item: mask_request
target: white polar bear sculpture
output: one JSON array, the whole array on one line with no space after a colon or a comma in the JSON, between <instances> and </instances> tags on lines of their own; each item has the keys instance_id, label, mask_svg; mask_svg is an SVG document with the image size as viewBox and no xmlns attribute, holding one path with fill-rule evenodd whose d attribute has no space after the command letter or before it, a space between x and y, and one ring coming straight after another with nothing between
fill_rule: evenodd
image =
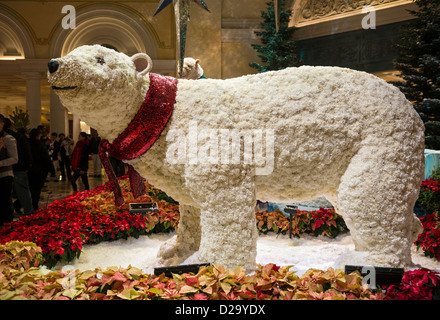
<instances>
[{"instance_id":1,"label":"white polar bear sculpture","mask_svg":"<svg viewBox=\"0 0 440 320\"><path fill-rule=\"evenodd\" d=\"M340 258L340 264L355 264L375 266L403 267L412 265L410 247L423 228L413 212L424 170L424 125L411 104L397 88L370 74L337 67L318 67L304 66L230 79L177 80L175 102L171 115L149 150L137 158L126 161L153 185L163 190L180 203L181 218L176 236L160 248L158 265L174 265L182 263L207 262L233 268L241 265L250 272L255 269L257 235L255 209L256 198L263 201L284 202L308 200L324 195L343 217L351 233L356 250ZM145 54L137 54L132 57L98 45L78 47L67 55L50 61L48 79L64 106L94 128L112 144L136 116L147 94L154 95L151 80L152 60ZM146 115L145 122L138 122L139 127L155 125L155 118ZM162 87L155 84L154 89L160 92Z\"/></svg>"}]
</instances>

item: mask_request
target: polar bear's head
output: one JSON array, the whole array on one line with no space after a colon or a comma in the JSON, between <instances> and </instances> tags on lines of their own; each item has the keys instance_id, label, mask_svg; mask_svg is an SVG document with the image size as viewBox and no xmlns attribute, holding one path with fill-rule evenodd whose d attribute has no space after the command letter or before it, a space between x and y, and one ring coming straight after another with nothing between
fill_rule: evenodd
<instances>
[{"instance_id":1,"label":"polar bear's head","mask_svg":"<svg viewBox=\"0 0 440 320\"><path fill-rule=\"evenodd\" d=\"M50 60L48 67L48 81L55 93L59 96L62 103L67 109L91 126L97 129L101 133L108 126L116 125L107 121L113 115L117 115L119 120L125 117L131 119L142 103L148 90L149 80L148 73L152 67L152 62L149 56L143 53L138 53L131 57L99 45L85 45L75 49L65 56L60 58Z\"/></svg>"}]
</instances>

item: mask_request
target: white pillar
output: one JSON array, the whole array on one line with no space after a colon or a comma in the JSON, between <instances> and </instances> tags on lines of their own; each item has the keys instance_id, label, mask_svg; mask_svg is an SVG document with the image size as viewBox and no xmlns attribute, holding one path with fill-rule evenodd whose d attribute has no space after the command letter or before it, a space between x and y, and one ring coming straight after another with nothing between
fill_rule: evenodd
<instances>
[{"instance_id":1,"label":"white pillar","mask_svg":"<svg viewBox=\"0 0 440 320\"><path fill-rule=\"evenodd\" d=\"M59 98L54 92L51 88L50 93L50 132L62 133L66 134L66 125L65 127L66 121L67 113Z\"/></svg>"},{"instance_id":2,"label":"white pillar","mask_svg":"<svg viewBox=\"0 0 440 320\"><path fill-rule=\"evenodd\" d=\"M80 121L79 117L74 114L73 115L73 139L76 143L78 141L78 137L80 132L81 132L80 125Z\"/></svg>"},{"instance_id":3,"label":"white pillar","mask_svg":"<svg viewBox=\"0 0 440 320\"><path fill-rule=\"evenodd\" d=\"M30 129L35 128L41 124L41 103L40 82L41 74L38 72L24 72L26 79L26 109L29 113L30 125Z\"/></svg>"}]
</instances>

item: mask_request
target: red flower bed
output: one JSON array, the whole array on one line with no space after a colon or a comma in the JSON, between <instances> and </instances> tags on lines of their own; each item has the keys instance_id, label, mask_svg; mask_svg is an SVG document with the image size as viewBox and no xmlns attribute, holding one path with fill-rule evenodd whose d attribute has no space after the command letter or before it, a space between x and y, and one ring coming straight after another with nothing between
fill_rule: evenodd
<instances>
[{"instance_id":1,"label":"red flower bed","mask_svg":"<svg viewBox=\"0 0 440 320\"><path fill-rule=\"evenodd\" d=\"M304 234L304 233L316 236L322 235L334 238L341 233L348 231L344 221L341 216L336 213L334 209L328 209L320 208L319 210L313 211L304 211L298 210L292 220L292 234L296 237L300 237L300 234ZM269 212L256 211L257 226L258 230L262 233L272 232L286 234L289 230L290 224L289 219L279 210Z\"/></svg>"},{"instance_id":2,"label":"red flower bed","mask_svg":"<svg viewBox=\"0 0 440 320\"><path fill-rule=\"evenodd\" d=\"M123 176L119 181L125 201L125 205L119 208L115 207L114 198L109 182L94 189L81 192L76 192L62 200L56 201L28 216L22 217L18 221L5 225L0 231L0 244L5 244L11 241L33 242L42 248L44 262L48 267L52 267L60 260L68 262L80 256L83 244L88 244L140 236L151 233L173 231L179 222L179 212L178 205L164 193L146 182L147 194L135 200L130 191L128 176ZM347 230L341 217L332 210L321 209L315 212L306 212L298 211L293 224L293 232L298 238L300 233L321 234L333 237L339 233ZM289 220L279 211L273 212L256 212L257 228L262 232L271 231L285 233L289 228ZM159 212L149 214L144 217L129 213L129 204L135 202L158 202Z\"/></svg>"},{"instance_id":3,"label":"red flower bed","mask_svg":"<svg viewBox=\"0 0 440 320\"><path fill-rule=\"evenodd\" d=\"M423 249L425 256L426 256L440 260L440 220L439 216L437 212L428 215L420 218L423 226L424 231L419 235L415 243L418 249L421 248Z\"/></svg>"},{"instance_id":4,"label":"red flower bed","mask_svg":"<svg viewBox=\"0 0 440 320\"><path fill-rule=\"evenodd\" d=\"M404 273L400 286L393 285L387 288L385 299L390 300L440 300L440 274L431 270L422 268L411 271L408 271Z\"/></svg>"},{"instance_id":5,"label":"red flower bed","mask_svg":"<svg viewBox=\"0 0 440 320\"><path fill-rule=\"evenodd\" d=\"M307 233L314 236L322 235L327 236L331 238L335 238L338 234L349 231L348 230L343 219L340 215L336 213L334 209L327 209L321 208L316 211L298 211L293 220L292 232L296 235L303 233Z\"/></svg>"},{"instance_id":6,"label":"red flower bed","mask_svg":"<svg viewBox=\"0 0 440 320\"><path fill-rule=\"evenodd\" d=\"M438 193L440 190L439 185L439 181L430 179L427 179L423 180L421 185L421 189L428 191L433 191L431 192Z\"/></svg>"},{"instance_id":7,"label":"red flower bed","mask_svg":"<svg viewBox=\"0 0 440 320\"><path fill-rule=\"evenodd\" d=\"M95 243L131 237L138 237L143 234L166 231L177 224L179 217L178 206L150 196L157 194L157 190L153 190L150 184L146 183L148 194L134 200L129 190L127 178L123 177L120 181L126 203L123 207L116 209L114 205L114 198L108 182L95 189L76 193L62 200L54 202L28 216L22 217L18 221L5 225L0 231L0 243L4 244L13 241L33 242L43 249L44 263L51 268L60 260L70 261L80 255L83 243ZM129 213L128 202L153 202L158 202L159 212L144 216Z\"/></svg>"},{"instance_id":8,"label":"red flower bed","mask_svg":"<svg viewBox=\"0 0 440 320\"><path fill-rule=\"evenodd\" d=\"M108 182L94 189L75 193L61 201L56 201L28 216L22 217L18 221L5 225L0 231L0 244L5 244L11 241L33 242L43 249L44 262L50 268L61 260L68 262L81 255L82 245L132 237L159 232L166 232L174 230L179 221L179 214L178 205L164 193L146 182L147 194L135 200L130 191L128 178L125 176L119 179L126 205L117 209L114 204L114 197ZM298 211L293 220L292 231L295 236L305 233L333 237L347 230L343 219L331 209L322 209L312 212ZM421 219L425 231L420 234L416 242L417 247L423 249L425 255L440 260L440 219L436 212ZM279 211L272 212L256 212L257 227L260 232L286 233L289 229L289 220ZM143 216L129 213L128 204L135 202L158 202L159 212ZM436 184L425 180L423 185L431 190Z\"/></svg>"}]
</instances>

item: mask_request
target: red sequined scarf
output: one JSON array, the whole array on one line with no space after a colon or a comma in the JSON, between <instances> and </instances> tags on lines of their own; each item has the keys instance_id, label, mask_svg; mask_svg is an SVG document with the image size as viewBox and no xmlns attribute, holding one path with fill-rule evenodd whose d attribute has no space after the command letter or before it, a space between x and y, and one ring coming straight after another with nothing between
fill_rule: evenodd
<instances>
[{"instance_id":1,"label":"red sequined scarf","mask_svg":"<svg viewBox=\"0 0 440 320\"><path fill-rule=\"evenodd\" d=\"M157 140L172 114L176 98L178 80L174 78L151 73L149 75L150 82L148 91L145 100L136 115L123 132L111 143L106 140L102 140L99 147L99 155L104 168L110 181L111 186L114 193L116 206L122 206L124 202L121 189L109 160L107 153L113 157L122 160L132 160L144 154L154 143ZM132 166L128 164L128 172L131 188L134 198L138 197L145 194L145 187L144 180Z\"/></svg>"}]
</instances>

